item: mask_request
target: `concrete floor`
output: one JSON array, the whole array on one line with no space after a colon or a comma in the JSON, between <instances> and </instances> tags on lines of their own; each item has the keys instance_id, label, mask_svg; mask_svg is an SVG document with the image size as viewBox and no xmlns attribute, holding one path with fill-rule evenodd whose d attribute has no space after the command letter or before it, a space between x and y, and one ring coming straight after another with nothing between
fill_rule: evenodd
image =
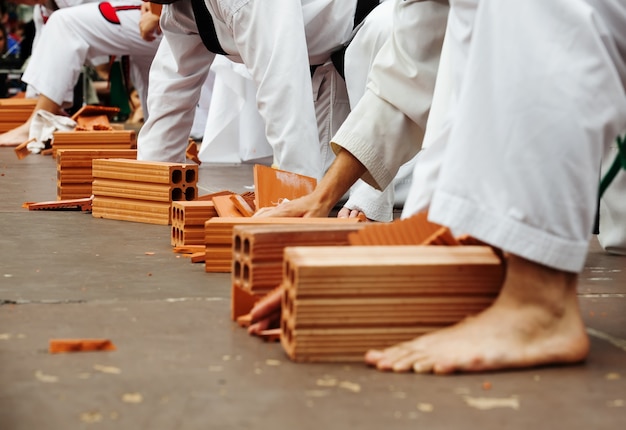
<instances>
[{"instance_id":1,"label":"concrete floor","mask_svg":"<svg viewBox=\"0 0 626 430\"><path fill-rule=\"evenodd\" d=\"M203 264L193 264L170 251L169 227L96 218L82 212L29 211L21 207L23 202L55 200L55 164L52 158L35 154L18 161L11 148L0 149L0 430L81 429L344 429L563 429L626 429L626 258L604 254L594 239L580 284L580 299L593 344L588 361L583 365L445 377L381 373L360 364L294 364L287 359L279 344L263 342L250 336L229 320L229 275L205 273ZM251 165L200 166L200 194L227 189L242 193L252 182ZM118 351L51 355L46 352L49 338L110 338Z\"/></svg>"}]
</instances>

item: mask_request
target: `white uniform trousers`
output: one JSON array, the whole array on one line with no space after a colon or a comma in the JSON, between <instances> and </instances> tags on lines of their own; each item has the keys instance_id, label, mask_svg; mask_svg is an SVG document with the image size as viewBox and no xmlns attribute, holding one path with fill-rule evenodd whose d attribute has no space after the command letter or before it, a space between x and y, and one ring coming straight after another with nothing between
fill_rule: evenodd
<instances>
[{"instance_id":1,"label":"white uniform trousers","mask_svg":"<svg viewBox=\"0 0 626 430\"><path fill-rule=\"evenodd\" d=\"M626 79L626 4L619 0L528 0L523 2L497 0L451 1L450 38L450 62L454 70L452 99L449 119L427 150L420 154L413 178L421 184L409 198L420 199L419 193L429 194L429 183L433 188L430 206L413 205L414 210L429 208L430 220L450 227L457 233L466 233L509 252L556 269L579 273L584 264L595 217L600 163L605 150L626 127L626 101L624 94Z\"/></svg>"},{"instance_id":2,"label":"white uniform trousers","mask_svg":"<svg viewBox=\"0 0 626 430\"><path fill-rule=\"evenodd\" d=\"M139 21L141 13L139 9L117 10L118 22L112 22L106 19L99 9L100 3L90 3L61 9L54 12L43 27L43 32L32 54L22 79L37 91L60 105L71 103L68 97L77 81L83 64L88 59L106 55L120 56L129 55L131 64L130 77L142 100L143 114L149 114L145 101L147 90L149 69L159 44L160 37L151 42L143 40L139 33ZM143 3L139 0L121 0L109 2L115 8L130 6L139 6Z\"/></svg>"},{"instance_id":3,"label":"white uniform trousers","mask_svg":"<svg viewBox=\"0 0 626 430\"><path fill-rule=\"evenodd\" d=\"M221 45L233 60L245 63L257 87L256 105L265 121L265 133L274 153L275 162L279 168L318 178L322 176L324 168L314 105L311 98L313 92L309 64L315 65L326 63L332 51L346 41L350 36L356 2L333 2L329 0L301 0L299 4L289 1L262 2L258 0L230 1L206 0L206 4L211 12ZM161 26L168 44L159 49L150 77L151 93L148 100L151 116L140 132L138 143L138 158L159 161L184 161L185 144L191 126L192 110L198 99L200 86L207 74L215 55L209 52L200 39L189 1L181 0L163 8Z\"/></svg>"},{"instance_id":4,"label":"white uniform trousers","mask_svg":"<svg viewBox=\"0 0 626 430\"><path fill-rule=\"evenodd\" d=\"M390 33L392 25L391 12L391 0L386 7L379 7L369 14L362 25L356 30L345 55L345 84L333 65L329 62L316 68L312 78L313 95L321 151L325 171L334 159L334 155L328 144L331 138L348 115L350 109L348 95L354 104L363 94L373 58ZM250 93L248 89L253 80L238 73L231 73L222 66L217 68L218 75L216 96L213 101L214 115L209 115L206 138L201 149L201 161L237 162L267 157L267 145L262 118L257 118L255 98L246 99ZM371 197L366 193L358 193L362 200L370 202L378 208L379 204L373 201L379 199L380 192L374 190L375 195ZM221 91L221 84L228 87L226 91ZM224 94L228 94L228 99L220 99ZM212 70L216 68L214 63Z\"/></svg>"},{"instance_id":5,"label":"white uniform trousers","mask_svg":"<svg viewBox=\"0 0 626 430\"><path fill-rule=\"evenodd\" d=\"M32 45L32 50L34 50L41 36L45 22L48 20L50 15L53 11L48 9L43 5L37 4L33 6L33 20L35 28L35 34ZM86 3L99 2L99 0L60 0L55 2L59 8L65 8L75 6ZM25 96L27 98L35 98L39 95L35 89L32 86L28 85L26 89ZM102 58L96 58L94 59L89 59L93 65L103 64ZM72 89L64 98L64 100L72 100L73 96Z\"/></svg>"}]
</instances>

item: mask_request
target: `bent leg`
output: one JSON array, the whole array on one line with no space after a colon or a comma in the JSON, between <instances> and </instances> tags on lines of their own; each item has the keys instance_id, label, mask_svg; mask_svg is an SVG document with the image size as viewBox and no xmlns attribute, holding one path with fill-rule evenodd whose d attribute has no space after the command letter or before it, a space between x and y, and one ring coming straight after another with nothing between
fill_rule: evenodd
<instances>
[{"instance_id":1,"label":"bent leg","mask_svg":"<svg viewBox=\"0 0 626 430\"><path fill-rule=\"evenodd\" d=\"M625 52L623 41L626 6L610 1L613 9L608 16L589 6L592 2L564 0L549 2L530 0L522 3L480 0L471 39L472 48L467 59L467 74L463 77L446 151L430 209L430 219L499 247L508 253L507 275L499 297L491 307L477 316L453 326L383 351L369 351L365 361L382 369L443 373L505 369L556 363L571 363L585 360L589 346L576 296L576 275L583 267L594 217L599 164L603 149L626 125L626 102L622 100L626 71L620 52ZM521 23L542 22L541 26L530 28ZM613 25L616 16L622 17L621 25Z\"/></svg>"},{"instance_id":2,"label":"bent leg","mask_svg":"<svg viewBox=\"0 0 626 430\"><path fill-rule=\"evenodd\" d=\"M193 122L195 109L200 97L202 86L208 75L210 67L215 56L206 49L197 33L197 28L190 5L187 1L164 6L161 18L161 25L164 36L150 70L150 84L147 102L149 115L138 136L138 150L137 159L142 160L184 163L186 158L185 154Z\"/></svg>"},{"instance_id":3,"label":"bent leg","mask_svg":"<svg viewBox=\"0 0 626 430\"><path fill-rule=\"evenodd\" d=\"M57 10L50 17L34 49L22 79L26 83L36 92L54 103L50 111L57 114L61 107L72 102L68 97L76 84L83 65L87 59L107 55L136 55L150 57L154 55L158 46L158 41L148 42L143 40L139 34L140 0L122 0L109 3L113 6L131 6L117 12L117 21L113 22L100 11L100 3L90 3ZM29 128L30 120L17 130L18 134ZM12 131L0 137L0 142L6 142ZM41 108L47 109L48 104L43 104Z\"/></svg>"},{"instance_id":4,"label":"bent leg","mask_svg":"<svg viewBox=\"0 0 626 430\"><path fill-rule=\"evenodd\" d=\"M430 207L430 219L527 259L565 271L578 272L583 266L595 216L598 184L598 170L604 150L626 127L626 101L621 77L626 76L613 33L604 17L591 9L585 0L562 0L546 3L536 0L515 4L486 0L480 0L464 80L461 86L441 171ZM519 18L546 23L538 28L525 27Z\"/></svg>"}]
</instances>

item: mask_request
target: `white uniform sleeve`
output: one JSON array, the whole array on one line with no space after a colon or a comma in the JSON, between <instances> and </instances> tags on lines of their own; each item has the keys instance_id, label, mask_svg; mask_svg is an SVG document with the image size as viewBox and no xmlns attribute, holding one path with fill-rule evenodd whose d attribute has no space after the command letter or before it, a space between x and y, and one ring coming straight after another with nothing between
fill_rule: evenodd
<instances>
[{"instance_id":1,"label":"white uniform sleeve","mask_svg":"<svg viewBox=\"0 0 626 430\"><path fill-rule=\"evenodd\" d=\"M362 178L374 187L382 189L390 184L401 165L411 159L421 148L433 94L449 8L445 2L433 1L414 1L410 2L396 2L394 14L394 31L391 37L383 46L376 57L370 74L366 92L331 142L336 153L341 145L360 160L369 170Z\"/></svg>"}]
</instances>

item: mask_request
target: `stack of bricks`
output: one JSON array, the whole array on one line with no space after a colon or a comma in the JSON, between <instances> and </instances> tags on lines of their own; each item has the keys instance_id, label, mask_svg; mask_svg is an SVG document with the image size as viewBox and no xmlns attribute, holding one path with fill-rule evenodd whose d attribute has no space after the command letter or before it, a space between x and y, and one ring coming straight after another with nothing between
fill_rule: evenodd
<instances>
[{"instance_id":1,"label":"stack of bricks","mask_svg":"<svg viewBox=\"0 0 626 430\"><path fill-rule=\"evenodd\" d=\"M137 150L127 149L113 149L109 150L89 149L63 149L57 151L56 163L57 169L57 200L85 198L92 196L92 184L93 180L92 169L92 164L94 159L118 158L119 159L136 159Z\"/></svg>"},{"instance_id":2,"label":"stack of bricks","mask_svg":"<svg viewBox=\"0 0 626 430\"><path fill-rule=\"evenodd\" d=\"M241 195L226 190L201 196L195 201L188 201L172 202L172 218L171 243L175 252L183 253L190 256L193 263L200 262L205 262L206 253L205 238L205 224L208 219L227 214L239 217L252 215L253 211L247 201L253 205L254 193L249 191ZM245 215L238 210L235 203L241 201L245 206Z\"/></svg>"},{"instance_id":3,"label":"stack of bricks","mask_svg":"<svg viewBox=\"0 0 626 430\"><path fill-rule=\"evenodd\" d=\"M236 319L250 311L250 303L259 299L281 284L283 273L283 256L284 248L288 246L349 246L348 236L352 233L361 229L365 224L350 222L340 222L332 224L255 225L235 225L233 231L232 303L231 316Z\"/></svg>"},{"instance_id":4,"label":"stack of bricks","mask_svg":"<svg viewBox=\"0 0 626 430\"><path fill-rule=\"evenodd\" d=\"M226 273L231 272L233 264L233 249L234 245L233 234L235 225L264 225L268 224L277 225L283 224L300 225L309 225L313 224L324 225L345 225L360 222L355 218L345 218L341 219L337 218L288 218L276 217L272 218L260 217L215 217L206 221L205 226L205 234L206 256L205 264L206 272L219 272Z\"/></svg>"},{"instance_id":5,"label":"stack of bricks","mask_svg":"<svg viewBox=\"0 0 626 430\"><path fill-rule=\"evenodd\" d=\"M56 158L57 151L65 149L132 149L136 148L136 132L133 130L85 130L83 131L57 131L53 133L53 141L52 146L53 154Z\"/></svg>"},{"instance_id":6,"label":"stack of bricks","mask_svg":"<svg viewBox=\"0 0 626 430\"><path fill-rule=\"evenodd\" d=\"M204 249L205 241L205 225L206 221L218 215L214 205L212 201L196 200L194 201L176 201L172 203L172 216L171 245L176 247L185 246L202 246Z\"/></svg>"},{"instance_id":7,"label":"stack of bricks","mask_svg":"<svg viewBox=\"0 0 626 430\"><path fill-rule=\"evenodd\" d=\"M36 102L36 99L28 98L9 98L0 100L0 133L3 133L19 126L28 120L34 110Z\"/></svg>"},{"instance_id":8,"label":"stack of bricks","mask_svg":"<svg viewBox=\"0 0 626 430\"><path fill-rule=\"evenodd\" d=\"M92 214L94 217L165 225L171 224L171 206L174 201L191 201L197 198L198 165L194 164L185 164L161 162L155 162L121 159L94 159L93 164L93 182L92 186L93 198Z\"/></svg>"},{"instance_id":9,"label":"stack of bricks","mask_svg":"<svg viewBox=\"0 0 626 430\"><path fill-rule=\"evenodd\" d=\"M503 281L504 271L501 260L491 248L486 246L352 246L348 249L341 247L289 247L285 249L284 261L282 310L280 334L281 342L288 356L297 362L362 361L364 353L370 349L381 349L457 322L486 308L495 300Z\"/></svg>"}]
</instances>

